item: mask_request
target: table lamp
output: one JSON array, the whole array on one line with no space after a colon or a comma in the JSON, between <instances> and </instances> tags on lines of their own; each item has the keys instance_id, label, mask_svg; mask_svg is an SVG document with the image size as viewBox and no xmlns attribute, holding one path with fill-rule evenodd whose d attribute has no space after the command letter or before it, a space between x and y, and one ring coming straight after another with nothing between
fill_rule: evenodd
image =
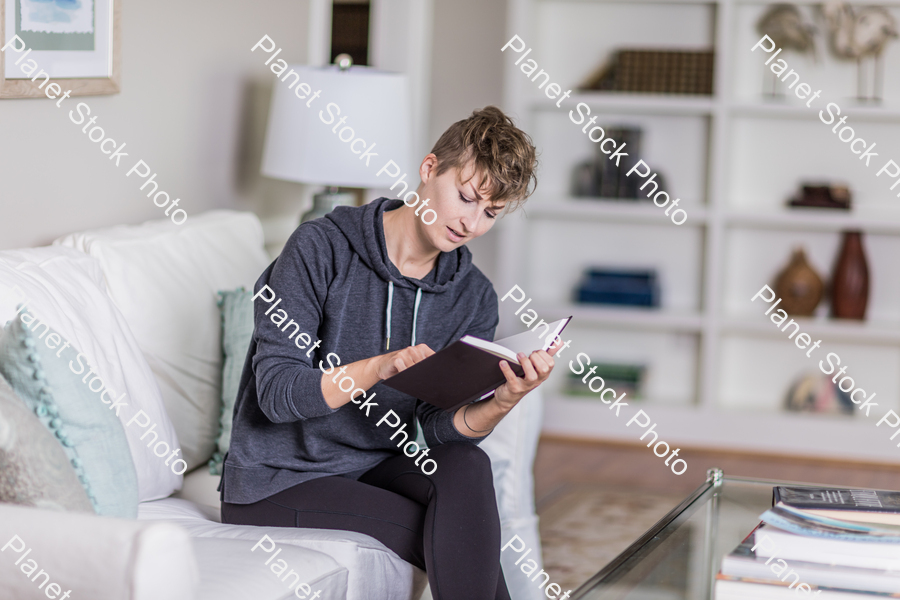
<instances>
[{"instance_id":1,"label":"table lamp","mask_svg":"<svg viewBox=\"0 0 900 600\"><path fill-rule=\"evenodd\" d=\"M269 117L261 171L264 176L302 183L325 185L327 190L314 195L313 210L305 213L301 222L324 215L339 204L353 204L354 194L337 192L337 186L367 188L388 187L388 177L375 175L390 160L404 168L410 156L410 114L406 75L398 73L388 73L368 67L350 66L349 55L340 55L333 66L323 67L288 65L275 85Z\"/></svg>"}]
</instances>

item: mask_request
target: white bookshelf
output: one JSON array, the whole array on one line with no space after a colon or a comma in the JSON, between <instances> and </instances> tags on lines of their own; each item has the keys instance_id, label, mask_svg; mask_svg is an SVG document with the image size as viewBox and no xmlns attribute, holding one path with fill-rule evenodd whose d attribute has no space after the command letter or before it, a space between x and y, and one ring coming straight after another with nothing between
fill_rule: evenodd
<instances>
[{"instance_id":1,"label":"white bookshelf","mask_svg":"<svg viewBox=\"0 0 900 600\"><path fill-rule=\"evenodd\" d=\"M758 40L754 23L770 3L744 0L689 2L674 0L510 0L507 39L518 33L533 50L529 56L564 89L575 89L612 51L620 47L715 49L715 93L711 98L576 91L557 109L514 64L516 58L505 53L505 107L532 136L542 153L539 189L521 213L504 218L499 227L498 293L517 285L525 289L541 319L573 315L571 353L563 358L547 387L544 429L556 434L637 442L640 432L595 399L567 396L560 390L576 352L586 352L594 362L640 363L649 366L645 398L631 404L650 413L663 440L682 445L895 463L900 455L886 428L860 413L851 417L788 413L779 408L790 384L801 372L815 372L827 352L837 352L863 389L878 392L878 417L890 407L900 412L900 241L900 203L874 168L865 169L799 99L771 101L762 97L763 61L748 49ZM809 360L763 314L766 307L748 300L786 264L794 246L803 245L815 269L828 280L844 229L864 230L871 285L867 322L840 322L827 318L827 301L800 329L822 341L824 352ZM573 166L593 155L594 146L567 116L579 101L587 103L601 126L636 125L644 129L642 159L667 177L667 191L680 198L689 220L677 227L652 203L571 198L569 184ZM855 91L855 64L836 63L818 36L819 63L785 50L781 55L828 101L837 102L861 136L878 142L879 159L900 157L900 79L885 76L884 106L861 106L849 98ZM575 304L569 300L582 271L588 266L653 267L660 273L663 300L660 310L646 310ZM855 194L851 212L788 210L784 204L803 180L845 180ZM889 75L900 63L900 43L890 43L884 57ZM510 333L523 327L501 304L501 328ZM887 4L900 21L900 1Z\"/></svg>"}]
</instances>

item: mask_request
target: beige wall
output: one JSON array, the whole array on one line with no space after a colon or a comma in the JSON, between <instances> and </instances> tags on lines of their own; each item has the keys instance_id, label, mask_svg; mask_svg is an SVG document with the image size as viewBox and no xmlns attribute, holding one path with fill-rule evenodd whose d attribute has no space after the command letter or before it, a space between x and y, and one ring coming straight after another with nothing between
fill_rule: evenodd
<instances>
[{"instance_id":1,"label":"beige wall","mask_svg":"<svg viewBox=\"0 0 900 600\"><path fill-rule=\"evenodd\" d=\"M431 86L431 138L434 142L450 124L469 115L473 110L490 104L501 105L503 90L503 64L500 49L505 41L506 25L506 0L436 0L434 16L432 88Z\"/></svg>"},{"instance_id":2,"label":"beige wall","mask_svg":"<svg viewBox=\"0 0 900 600\"><path fill-rule=\"evenodd\" d=\"M306 61L309 0L265 0L259 4L232 0L194 0L189 3L160 0L153 2L125 2L123 29L123 91L116 95L68 99L59 110L51 100L0 100L0 249L42 245L65 233L123 223L132 224L164 216L139 189L140 180L124 175L139 157L152 167L163 190L178 197L188 215L219 207L253 210L274 226L273 238L286 237L309 198L304 186L262 178L257 175L273 78L260 57L249 50L263 34L269 34L284 50L280 56L293 63ZM498 47L504 42L506 1L436 0L429 131L431 144L447 126L479 107L502 102L502 62ZM67 115L81 100L87 103L110 137L127 144L128 157L117 170ZM493 233L470 244L479 266L492 277L496 246Z\"/></svg>"},{"instance_id":3,"label":"beige wall","mask_svg":"<svg viewBox=\"0 0 900 600\"><path fill-rule=\"evenodd\" d=\"M240 0L156 0L152 2L133 0L123 3L123 92L115 95L68 99L58 109L52 100L0 100L0 245L0 249L42 245L65 233L123 223L134 223L161 217L163 212L141 193L136 175L126 178L126 171L140 158L155 170L161 188L176 196L189 215L219 207L254 209L264 216L300 210L294 199L302 189L299 185L259 179L258 160L272 79L259 53L251 54L250 48L266 33L284 48L281 56L290 62L306 61L308 0L266 0L257 3ZM128 156L117 169L67 116L80 100L87 103L111 138L127 144Z\"/></svg>"},{"instance_id":4,"label":"beige wall","mask_svg":"<svg viewBox=\"0 0 900 600\"><path fill-rule=\"evenodd\" d=\"M506 0L437 0L435 2L431 98L430 139L432 144L449 125L469 115L475 109L491 104L502 106L503 96L503 66L500 49L506 40ZM492 280L496 280L497 233L495 229L467 245L473 253L476 265Z\"/></svg>"}]
</instances>

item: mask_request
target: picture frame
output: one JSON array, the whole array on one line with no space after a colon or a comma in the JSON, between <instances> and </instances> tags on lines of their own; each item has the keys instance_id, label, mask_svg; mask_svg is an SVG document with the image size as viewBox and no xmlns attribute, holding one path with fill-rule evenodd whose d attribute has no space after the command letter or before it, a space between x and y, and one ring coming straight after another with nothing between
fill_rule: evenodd
<instances>
[{"instance_id":1,"label":"picture frame","mask_svg":"<svg viewBox=\"0 0 900 600\"><path fill-rule=\"evenodd\" d=\"M71 96L119 94L121 81L121 0L55 0L38 2L34 0L0 0L0 49L17 35L22 44L17 41L0 56L0 99L45 97L46 81L43 76L34 81L21 69L27 65L36 65L50 76L50 81L57 84L64 90L71 90ZM22 46L22 50L16 53L15 48ZM15 67L16 60L22 63Z\"/></svg>"}]
</instances>

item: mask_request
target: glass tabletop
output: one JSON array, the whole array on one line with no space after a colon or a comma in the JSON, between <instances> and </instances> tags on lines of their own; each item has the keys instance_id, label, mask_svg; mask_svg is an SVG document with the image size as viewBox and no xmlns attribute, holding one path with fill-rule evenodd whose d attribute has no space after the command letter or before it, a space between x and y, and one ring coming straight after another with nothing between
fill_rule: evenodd
<instances>
[{"instance_id":1,"label":"glass tabletop","mask_svg":"<svg viewBox=\"0 0 900 600\"><path fill-rule=\"evenodd\" d=\"M772 503L773 485L809 485L813 484L727 477L718 469L710 469L707 481L620 555L570 595L573 600L709 600L713 599L713 586L723 557L734 549L759 523L759 517Z\"/></svg>"}]
</instances>

